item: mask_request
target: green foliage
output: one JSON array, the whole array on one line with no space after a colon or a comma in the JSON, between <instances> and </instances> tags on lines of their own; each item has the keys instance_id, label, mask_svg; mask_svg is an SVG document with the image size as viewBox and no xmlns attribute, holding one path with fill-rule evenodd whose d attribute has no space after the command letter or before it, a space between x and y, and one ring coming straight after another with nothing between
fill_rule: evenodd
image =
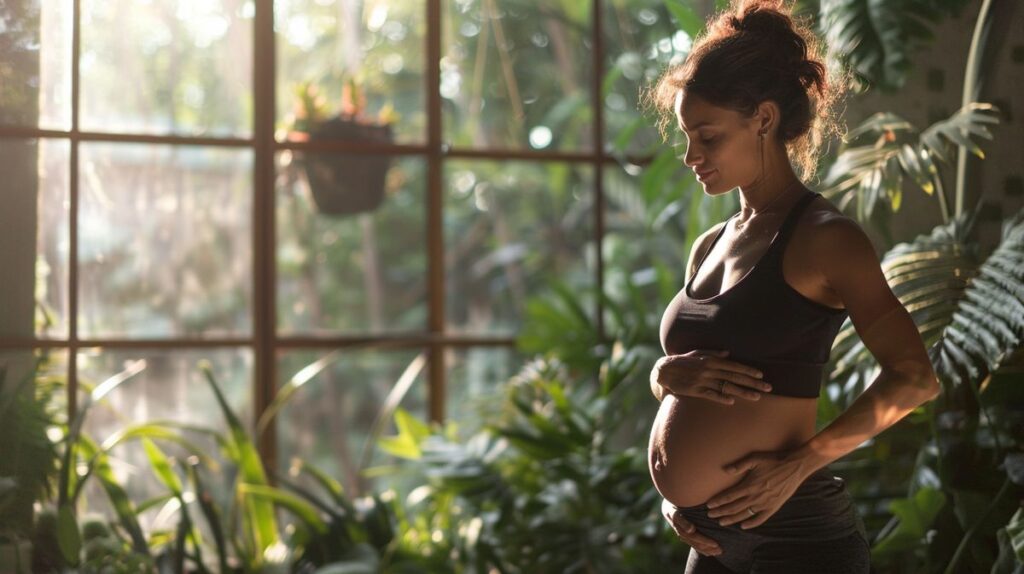
<instances>
[{"instance_id":1,"label":"green foliage","mask_svg":"<svg viewBox=\"0 0 1024 574\"><path fill-rule=\"evenodd\" d=\"M905 0L886 2L871 0L820 0L819 24L831 53L857 73L863 90L872 85L891 92L903 86L910 66L910 57L914 48L935 38L931 27L945 17L954 16L967 4L967 0Z\"/></svg>"},{"instance_id":2,"label":"green foliage","mask_svg":"<svg viewBox=\"0 0 1024 574\"><path fill-rule=\"evenodd\" d=\"M1017 367L1024 333L1024 210L1005 220L1000 243L985 257L973 229L979 213L977 208L965 212L912 241L894 246L882 257L881 266L889 286L916 323L944 391L940 397L877 438L858 458L868 465L865 471L883 464L892 469L909 467L911 494L891 502L892 516L881 530L872 556L876 564L897 570L923 563L948 565L945 572L959 572L971 568L990 568L997 558L987 548L1009 528L1006 522L1017 506L1010 494L1023 481L1011 482L1011 465L997 465L1021 449L1020 436L1015 430L1024 407L1019 378L1000 374L1000 369ZM848 319L838 334L832 352L830 379L844 384L831 418L868 386L880 368ZM907 472L900 472L879 481L905 484ZM880 477L864 473L865 483L878 482ZM1002 563L1010 565L1010 558L1004 553Z\"/></svg>"},{"instance_id":3,"label":"green foliage","mask_svg":"<svg viewBox=\"0 0 1024 574\"><path fill-rule=\"evenodd\" d=\"M503 572L657 572L683 560L684 547L665 538L665 524L659 513L660 495L650 485L645 449L635 447L634 404L639 395L650 398L645 385L636 385L636 367L647 352L616 341L599 367L596 382L583 371L575 377L571 366L559 359L559 349L531 361L507 384L501 410L502 416L468 439L458 440L451 429L435 429L427 437L403 424L391 444L415 444L418 448L393 451L414 459L427 484L410 494L409 508L430 518L411 525L405 536L431 541L432 554L450 554L454 572L480 572L493 568ZM588 367L591 359L581 352L571 355L584 358L577 366ZM564 301L566 292L556 289L557 298Z\"/></svg>"},{"instance_id":4,"label":"green foliage","mask_svg":"<svg viewBox=\"0 0 1024 574\"><path fill-rule=\"evenodd\" d=\"M636 84L677 54L674 25L694 37L701 25L688 3L665 0L638 17L637 2L605 3L632 26L645 26L636 45L614 46L601 88L608 101L627 101L620 113L606 114L614 150L624 167L605 178L610 213L604 242L607 284L600 290L582 287L578 275L552 282L550 295L529 300L519 350L536 355L506 386L501 406L482 431L463 440L452 426L434 428L395 406L398 435L380 440L382 450L415 461L424 483L400 503L390 491L351 500L339 482L301 459L285 475L269 476L246 424L232 411L208 365L202 368L227 427L227 433L157 421L131 424L100 442L82 432L89 408L138 374L130 369L87 391L76 419L65 425L58 505L40 512L32 535L38 551L56 560L41 572L79 565L81 570L166 571L366 573L370 572L655 572L680 564L687 551L671 534L657 509L660 498L651 486L643 443L650 419L643 410L652 405L643 368L660 354L656 339L661 308L677 292L690 243L710 224L723 218L731 204L706 198L680 170L675 150L658 148L644 170L626 157L628 152L653 149L645 120L631 106ZM920 408L851 458L850 483L872 496L891 498L873 547L874 559L892 571L975 571L1012 572L1024 559L1024 519L1015 496L1024 482L1016 425L1020 419L1021 381L1006 372L1020 346L1024 228L1020 214L1010 219L997 249L983 259L970 235L975 212L952 216L929 235L895 247L882 260L886 278L919 327L945 385L944 406ZM844 195L841 207L854 200L864 218L883 200L899 209L904 178L944 202L935 160L946 161L949 142L983 157L970 135L990 137L984 124L995 122L991 105L973 104L922 132L892 114L877 114L851 134L857 146L846 149L828 174ZM591 109L585 91L553 88L551 83L577 79L573 68L534 66L547 51L523 43L508 50L527 70L506 62L489 68L467 93L488 97L488 116L469 122L453 122L456 145L471 145L480 131L500 142L526 144L523 126L546 125L555 133L555 147L579 148ZM826 33L866 79L898 85L904 72L909 40L928 37L923 7L953 8L963 1L868 2L822 0L820 8ZM582 228L590 205L575 198L585 179L565 165L467 167L474 199L499 207L526 182L545 191L515 219L533 222L557 213L552 232L568 235ZM505 30L511 38L529 38L543 23L552 37L569 38L591 18L589 3L563 2L544 7L513 1L503 13L465 20L471 29ZM829 390L818 405L824 422L835 417L866 385L878 368L848 322L837 341ZM138 441L166 493L148 501L132 501L113 471L111 448ZM549 265L520 243L465 247L464 258L486 262L493 275L481 272L481 292L508 288L496 278L509 265L525 263L530 278ZM297 235L324 236L324 267L358 274L360 269L329 245L356 243L361 228L319 228L317 222L292 223ZM514 99L481 92L509 70L539 93L558 93L557 99L513 114ZM116 513L111 523L80 522L75 511L88 480L98 480ZM140 514L159 506L178 514L173 532L143 531ZM292 379L257 425L257 438L306 381ZM222 465L186 438L185 431L207 433L221 446ZM459 45L486 63L495 46L481 35ZM484 211L451 202L445 209L476 225ZM354 306L338 298L323 301L322 314L342 316ZM230 499L222 505L210 485L222 477L230 486ZM323 103L308 88L301 93L311 119ZM295 261L282 255L281 269L317 259L301 247ZM174 111L173 125L215 125ZM0 498L24 483L0 480ZM293 46L282 51L291 60L307 58ZM600 329L592 311L599 301L605 311ZM459 226L445 230L453 237L474 236ZM479 10L477 2L460 2L452 10ZM587 57L582 43L570 43L571 53ZM396 241L395 256L409 257ZM379 54L397 48L384 41ZM395 174L416 179L414 169ZM286 527L282 511L297 521Z\"/></svg>"},{"instance_id":5,"label":"green foliage","mask_svg":"<svg viewBox=\"0 0 1024 574\"><path fill-rule=\"evenodd\" d=\"M44 381L35 385L35 369L13 385L5 369L0 369L0 467L0 540L26 538L30 535L32 520L32 506L35 501L48 498L52 491L52 484L57 472L58 454L47 434L48 427L56 423L51 406L51 397L54 386Z\"/></svg>"},{"instance_id":6,"label":"green foliage","mask_svg":"<svg viewBox=\"0 0 1024 574\"><path fill-rule=\"evenodd\" d=\"M157 574L157 564L150 556L134 552L110 529L102 522L93 522L84 523L81 536L84 552L84 557L79 571L83 574Z\"/></svg>"},{"instance_id":7,"label":"green foliage","mask_svg":"<svg viewBox=\"0 0 1024 574\"><path fill-rule=\"evenodd\" d=\"M969 136L973 135L992 140L992 135L985 125L999 123L999 110L991 104L972 102L948 118L938 122L919 133L909 122L890 112L878 112L850 131L836 161L832 163L823 182L826 187L823 194L836 201L841 209L846 209L849 203L856 201L856 215L862 222L870 219L877 205L885 200L892 212L899 211L902 199L904 177L908 177L915 185L928 194L937 197L946 212L937 162L949 162L951 144L966 148L982 159L985 154Z\"/></svg>"}]
</instances>

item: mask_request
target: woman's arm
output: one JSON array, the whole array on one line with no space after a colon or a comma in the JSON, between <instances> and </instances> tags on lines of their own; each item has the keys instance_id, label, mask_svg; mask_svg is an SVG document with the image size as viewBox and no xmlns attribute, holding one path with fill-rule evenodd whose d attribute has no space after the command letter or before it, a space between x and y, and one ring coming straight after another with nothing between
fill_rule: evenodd
<instances>
[{"instance_id":1,"label":"woman's arm","mask_svg":"<svg viewBox=\"0 0 1024 574\"><path fill-rule=\"evenodd\" d=\"M936 397L941 389L918 330L910 315L889 288L871 242L857 223L848 217L838 216L825 219L815 224L814 243L809 248L811 262L841 299L859 336L881 367L881 372L845 411L795 452L792 456L803 461L808 474L842 457L904 417L920 405Z\"/></svg>"}]
</instances>

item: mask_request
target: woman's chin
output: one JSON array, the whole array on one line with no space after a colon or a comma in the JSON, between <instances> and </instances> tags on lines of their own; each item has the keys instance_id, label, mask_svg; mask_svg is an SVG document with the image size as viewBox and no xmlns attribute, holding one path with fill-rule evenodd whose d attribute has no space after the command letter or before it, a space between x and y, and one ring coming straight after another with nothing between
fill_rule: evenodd
<instances>
[{"instance_id":1,"label":"woman's chin","mask_svg":"<svg viewBox=\"0 0 1024 574\"><path fill-rule=\"evenodd\" d=\"M703 188L704 192L710 195L716 195L724 193L732 188L722 186L717 179L713 179L709 181L700 182Z\"/></svg>"}]
</instances>

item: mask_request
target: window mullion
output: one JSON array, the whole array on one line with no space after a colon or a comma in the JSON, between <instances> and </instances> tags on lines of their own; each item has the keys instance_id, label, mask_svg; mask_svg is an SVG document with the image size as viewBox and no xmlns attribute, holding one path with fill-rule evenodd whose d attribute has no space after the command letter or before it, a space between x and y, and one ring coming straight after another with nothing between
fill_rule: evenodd
<instances>
[{"instance_id":1,"label":"window mullion","mask_svg":"<svg viewBox=\"0 0 1024 574\"><path fill-rule=\"evenodd\" d=\"M254 105L253 132L254 148L253 175L254 189L252 239L254 308L253 315L254 373L253 377L254 425L272 400L275 392L276 324L275 303L276 271L274 246L276 239L274 211L274 177L275 61L273 0L257 0L255 4L253 67L253 99ZM271 424L257 440L265 467L272 472L276 467L276 428Z\"/></svg>"}]
</instances>

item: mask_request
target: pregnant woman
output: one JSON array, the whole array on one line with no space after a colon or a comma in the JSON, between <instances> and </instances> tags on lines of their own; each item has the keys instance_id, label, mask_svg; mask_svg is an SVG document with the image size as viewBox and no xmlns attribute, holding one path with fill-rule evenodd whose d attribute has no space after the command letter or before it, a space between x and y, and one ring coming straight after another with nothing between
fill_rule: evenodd
<instances>
[{"instance_id":1,"label":"pregnant woman","mask_svg":"<svg viewBox=\"0 0 1024 574\"><path fill-rule=\"evenodd\" d=\"M695 171L705 194L716 196L738 190L740 211L696 239L690 256L684 285L665 310L659 330L664 354L651 372L651 388L661 404L650 435L649 460L653 483L663 497L662 511L680 538L692 546L684 573L870 573L869 542L844 483L828 466L939 393L940 386L913 320L888 287L872 244L858 224L802 184L790 161L808 175L814 172L816 150L837 93L836 80L826 79L813 33L792 17L782 1L744 1L716 16L683 63L666 71L647 96L662 114L662 134L672 118L688 140L684 163ZM847 315L882 370L846 412L816 433L817 398L834 337Z\"/></svg>"}]
</instances>

